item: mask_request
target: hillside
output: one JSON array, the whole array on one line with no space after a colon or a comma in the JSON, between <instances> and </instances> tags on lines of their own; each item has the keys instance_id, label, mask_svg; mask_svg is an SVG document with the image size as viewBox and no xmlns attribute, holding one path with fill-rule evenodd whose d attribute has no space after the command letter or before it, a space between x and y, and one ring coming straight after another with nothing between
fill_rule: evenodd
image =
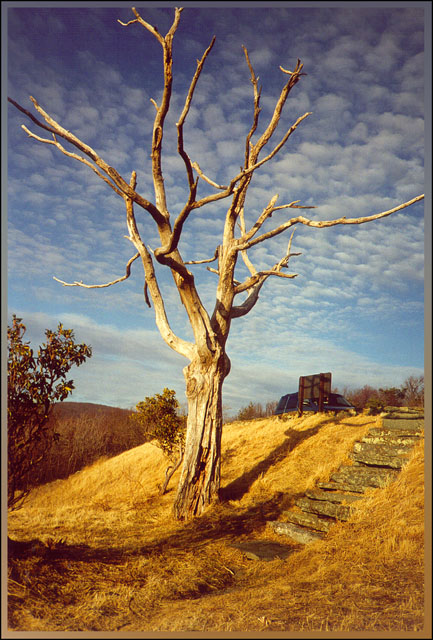
<instances>
[{"instance_id":1,"label":"hillside","mask_svg":"<svg viewBox=\"0 0 433 640\"><path fill-rule=\"evenodd\" d=\"M33 480L36 485L67 477L77 471L103 457L112 457L124 451L143 443L144 437L137 423L131 419L131 410L91 403L85 403L64 401L54 404L48 423L48 428L59 434L42 462L34 471Z\"/></svg>"},{"instance_id":2,"label":"hillside","mask_svg":"<svg viewBox=\"0 0 433 640\"><path fill-rule=\"evenodd\" d=\"M148 443L91 465L68 478L40 486L31 493L25 507L9 516L9 533L12 539L30 542L26 550L10 561L9 628L18 631L97 631L214 632L399 631L421 632L424 624L424 454L421 440L395 481L382 489L371 489L358 504L350 520L333 526L325 538L304 546L271 531L266 521L279 519L301 494L320 480L326 480L348 457L356 441L381 419L366 415L336 418L322 415L285 419L271 418L227 424L224 428L221 502L188 524L173 520L170 513L178 474L171 481L167 495L158 496L158 484L163 481L166 462L160 450ZM280 545L281 554L271 561L251 560L241 549L252 541Z\"/></svg>"}]
</instances>

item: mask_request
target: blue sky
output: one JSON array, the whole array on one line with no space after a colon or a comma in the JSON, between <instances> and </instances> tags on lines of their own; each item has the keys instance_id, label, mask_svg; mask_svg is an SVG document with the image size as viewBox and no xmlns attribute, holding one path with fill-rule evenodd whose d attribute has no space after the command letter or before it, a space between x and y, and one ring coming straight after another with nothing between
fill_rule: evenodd
<instances>
[{"instance_id":1,"label":"blue sky","mask_svg":"<svg viewBox=\"0 0 433 640\"><path fill-rule=\"evenodd\" d=\"M305 214L317 220L370 215L387 210L424 192L424 3L338 3L334 7L277 3L186 3L174 43L174 83L171 112L166 122L163 165L169 209L176 216L187 196L184 166L176 150L176 126L196 63L215 34L217 40L204 68L185 127L185 146L189 155L216 183L225 184L238 172L253 111L253 90L241 46L245 44L262 88L259 132L265 128L285 79L278 65L291 70L300 57L306 74L291 92L278 131L283 132L301 115L311 111L276 157L256 172L247 201L246 217L251 225L276 192L281 204L295 200L318 207ZM137 260L127 281L104 289L65 288L52 278L98 285L121 277L134 250L128 241L123 201L87 167L67 158L51 146L31 140L19 126L25 123L33 133L44 135L10 104L8 110L8 313L22 317L34 346L44 341L44 328L55 328L59 321L75 331L76 340L92 345L94 357L71 374L77 386L70 400L129 407L166 387L175 389L180 402L185 402L183 368L188 362L163 343L143 298L143 273ZM316 229L297 226L291 250L303 254L291 259L290 271L299 274L294 280L269 278L252 313L234 321L227 348L233 367L224 387L224 406L232 415L251 401L266 403L297 389L299 376L331 370L334 387L400 386L408 376L424 374L424 205L424 200L387 218L364 225ZM55 119L91 146L128 181L132 170L136 169L140 194L153 198L149 155L154 109L150 98L160 101L162 72L160 44L138 24L123 28L116 19L126 22L134 17L127 3L34 3L8 3L8 95L31 111L30 94ZM185 260L210 259L221 237L226 201L221 201L189 216L179 248ZM157 271L173 330L189 340L190 332L170 276L161 267ZM289 237L279 236L257 246L251 255L256 268L270 268L284 255ZM173 19L175 3L137 3L141 16L165 34ZM212 313L217 277L198 264L194 269L200 296ZM151 248L158 246L156 230L144 213L139 215L140 230ZM284 211L274 214L272 223L284 220Z\"/></svg>"}]
</instances>

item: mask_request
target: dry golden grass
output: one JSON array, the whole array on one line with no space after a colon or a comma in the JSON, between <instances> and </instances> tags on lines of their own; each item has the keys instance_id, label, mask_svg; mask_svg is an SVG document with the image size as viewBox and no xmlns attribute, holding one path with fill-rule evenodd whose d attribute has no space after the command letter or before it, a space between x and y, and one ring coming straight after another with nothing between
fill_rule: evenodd
<instances>
[{"instance_id":1,"label":"dry golden grass","mask_svg":"<svg viewBox=\"0 0 433 640\"><path fill-rule=\"evenodd\" d=\"M34 490L23 508L9 517L9 533L13 539L35 541L33 548L10 561L9 626L16 631L119 631L199 632L322 631L421 631L424 623L423 488L423 450L421 442L395 482L383 489L370 491L348 522L335 525L324 540L302 546L271 531L265 521L274 520L319 479L324 480L344 462L355 443L378 419L369 416L341 417L314 415L286 420L275 418L227 424L223 436L222 501L193 522L179 523L170 516L174 489L161 498L157 486L163 480L166 461L158 449L148 443L110 459L101 461L69 477ZM266 562L249 560L234 544L254 540L284 544L286 556ZM169 486L176 487L177 473Z\"/></svg>"}]
</instances>

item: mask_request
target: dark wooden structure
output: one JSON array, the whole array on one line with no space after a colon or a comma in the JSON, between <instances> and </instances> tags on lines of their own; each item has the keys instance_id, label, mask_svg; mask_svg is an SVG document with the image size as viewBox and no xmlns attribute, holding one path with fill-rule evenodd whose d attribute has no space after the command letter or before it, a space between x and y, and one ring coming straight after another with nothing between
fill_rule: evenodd
<instances>
[{"instance_id":1,"label":"dark wooden structure","mask_svg":"<svg viewBox=\"0 0 433 640\"><path fill-rule=\"evenodd\" d=\"M308 376L301 376L299 379L298 404L298 412L300 416L303 414L303 406L304 400L310 399L316 402L319 408L319 412L323 412L323 404L326 397L328 397L331 391L331 381L332 375L330 371L326 373L321 373Z\"/></svg>"}]
</instances>

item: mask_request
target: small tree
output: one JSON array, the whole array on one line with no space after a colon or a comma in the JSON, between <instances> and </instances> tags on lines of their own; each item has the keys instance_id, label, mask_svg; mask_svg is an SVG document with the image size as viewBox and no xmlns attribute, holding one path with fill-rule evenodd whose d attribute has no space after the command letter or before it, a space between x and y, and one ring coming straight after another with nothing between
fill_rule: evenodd
<instances>
[{"instance_id":1,"label":"small tree","mask_svg":"<svg viewBox=\"0 0 433 640\"><path fill-rule=\"evenodd\" d=\"M342 225L359 225L386 217L423 199L423 193L389 210L363 217L314 220L299 214L300 210L316 208L301 205L299 199L277 205L278 193L272 196L255 219L248 219L245 210L248 189L256 172L279 153L299 126L311 113L307 112L297 118L277 142L273 139L290 93L305 74L299 58L291 71L280 66L284 80L272 114L262 133L258 135L261 89L246 48L243 49L252 89L251 125L244 141L239 141L241 168L224 186L207 176L188 153L184 138L184 128L203 67L214 45L214 37L198 62L177 121L177 149L185 169L185 199L176 212L169 212L163 168L163 140L171 103L173 80L173 40L179 25L182 8L175 8L173 22L165 36L154 26L144 20L133 6L134 18L126 23L118 21L123 27L143 27L162 47L164 87L159 102L151 98L155 111L150 152L154 195L137 191L138 178L135 169L126 179L94 149L60 124L33 97L29 97L42 121L11 98L7 99L49 137L41 137L22 125L28 136L87 166L124 201L128 237L136 252L127 263L125 275L107 283L94 285L59 280L64 286L107 287L129 278L133 261L140 258L144 273L144 298L149 307L153 301L156 324L165 342L189 361L184 370L188 403L188 422L183 466L174 505L174 515L181 519L199 515L219 496L222 423L222 386L231 369L226 347L232 322L248 314L257 303L261 289L269 278L293 279L297 275L286 272L290 258L300 254L292 252L293 230L297 224L319 229ZM225 219L213 256L203 260L184 260L179 245L185 223L209 204L227 200ZM193 340L187 340L174 333L167 315L155 268L155 261L170 271L192 328ZM268 268L258 270L250 258L249 250L290 230L291 234L284 255L274 258ZM215 263L216 268L207 267L217 276L216 295L213 309L205 309L190 265ZM136 218L135 207L140 208L154 224L160 246L150 249ZM267 228L274 212L295 210L295 215ZM239 259L243 262L249 274L240 281L235 273ZM199 195L199 182L213 188L209 195ZM70 143L75 150L66 149L60 140Z\"/></svg>"},{"instance_id":2,"label":"small tree","mask_svg":"<svg viewBox=\"0 0 433 640\"><path fill-rule=\"evenodd\" d=\"M259 403L254 403L251 401L248 405L240 410L237 415L237 420L242 421L251 420L265 416L262 405Z\"/></svg>"},{"instance_id":3,"label":"small tree","mask_svg":"<svg viewBox=\"0 0 433 640\"><path fill-rule=\"evenodd\" d=\"M405 395L405 403L410 407L420 407L424 406L424 376L411 376L406 379L403 386L403 390Z\"/></svg>"},{"instance_id":4,"label":"small tree","mask_svg":"<svg viewBox=\"0 0 433 640\"><path fill-rule=\"evenodd\" d=\"M163 394L156 394L152 397L147 397L136 405L136 412L131 415L141 425L143 434L146 440L154 440L171 462L166 470L164 483L161 487L161 495L165 494L170 479L180 465L184 455L186 416L178 415L179 404L175 396L175 391L164 387Z\"/></svg>"},{"instance_id":5,"label":"small tree","mask_svg":"<svg viewBox=\"0 0 433 640\"><path fill-rule=\"evenodd\" d=\"M346 399L354 405L358 410L362 410L367 407L378 403L378 391L374 388L366 384L364 387L357 389L353 390L347 389L343 389L342 392ZM335 389L334 392L338 392Z\"/></svg>"},{"instance_id":6,"label":"small tree","mask_svg":"<svg viewBox=\"0 0 433 640\"><path fill-rule=\"evenodd\" d=\"M26 328L21 319L13 315L12 326L8 326L8 405L7 409L8 423L8 508L18 508L32 487L34 470L46 454L56 436L53 426L47 423L54 401L63 401L72 391L74 387L73 380L66 380L66 375L74 364L78 366L91 356L91 348L85 344L75 344L73 330L64 329L60 322L56 332L47 329L45 333L47 340L39 349L36 358L28 343L23 341Z\"/></svg>"},{"instance_id":7,"label":"small tree","mask_svg":"<svg viewBox=\"0 0 433 640\"><path fill-rule=\"evenodd\" d=\"M405 394L405 390L400 388L393 387L389 388L379 388L379 392L381 401L384 406L402 406L404 400Z\"/></svg>"}]
</instances>

